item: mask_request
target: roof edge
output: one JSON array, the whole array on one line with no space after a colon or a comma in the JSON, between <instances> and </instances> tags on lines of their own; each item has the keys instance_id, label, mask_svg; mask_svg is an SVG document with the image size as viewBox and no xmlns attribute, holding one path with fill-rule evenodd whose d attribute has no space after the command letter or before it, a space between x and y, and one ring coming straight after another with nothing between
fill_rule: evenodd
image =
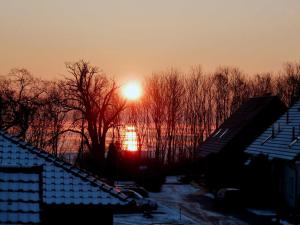
<instances>
[{"instance_id":1,"label":"roof edge","mask_svg":"<svg viewBox=\"0 0 300 225\"><path fill-rule=\"evenodd\" d=\"M101 190L106 192L116 197L120 200L124 202L128 202L129 204L129 197L125 195L112 186L109 185L102 181L97 177L90 172L73 165L49 153L44 150L37 148L17 137L12 135L5 131L0 129L0 135L4 137L6 139L14 143L36 155L43 158L48 161L53 163L57 166L74 175L81 178L82 179L89 182L94 186L98 186Z\"/></svg>"}]
</instances>

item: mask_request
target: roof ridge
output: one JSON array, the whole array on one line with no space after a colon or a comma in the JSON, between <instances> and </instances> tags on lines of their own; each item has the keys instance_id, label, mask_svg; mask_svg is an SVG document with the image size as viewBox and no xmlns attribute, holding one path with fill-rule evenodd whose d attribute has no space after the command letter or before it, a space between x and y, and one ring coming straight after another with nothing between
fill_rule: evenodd
<instances>
[{"instance_id":1,"label":"roof ridge","mask_svg":"<svg viewBox=\"0 0 300 225\"><path fill-rule=\"evenodd\" d=\"M45 160L53 162L55 165L63 169L68 172L70 172L80 178L91 183L92 185L97 186L102 190L113 195L122 201L128 201L129 198L121 192L112 186L111 186L100 180L100 179L90 172L86 170L73 165L47 152L46 151L33 146L30 143L26 142L19 138L10 134L4 130L0 129L0 135L25 149L45 159Z\"/></svg>"}]
</instances>

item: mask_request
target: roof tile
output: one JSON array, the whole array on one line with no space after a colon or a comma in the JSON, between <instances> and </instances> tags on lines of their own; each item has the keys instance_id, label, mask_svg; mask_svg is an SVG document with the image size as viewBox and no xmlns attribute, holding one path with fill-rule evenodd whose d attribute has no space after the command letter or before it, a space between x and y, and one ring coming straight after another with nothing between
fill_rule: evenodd
<instances>
[{"instance_id":1,"label":"roof tile","mask_svg":"<svg viewBox=\"0 0 300 225\"><path fill-rule=\"evenodd\" d=\"M246 152L253 155L264 154L272 158L276 158L288 160L293 160L300 155L300 99L283 115L274 123L269 127L254 141L247 147ZM293 128L294 130L294 138L293 135Z\"/></svg>"},{"instance_id":2,"label":"roof tile","mask_svg":"<svg viewBox=\"0 0 300 225\"><path fill-rule=\"evenodd\" d=\"M5 170L0 170L0 223L30 223L34 224L39 222L39 201L48 204L75 204L112 205L126 205L129 203L125 196L119 195L115 189L96 178L90 174L75 167L47 153L28 145L16 138L10 136L4 132L0 130L0 168L15 168L19 171L8 172ZM26 172L24 168L31 168L39 165L41 169L40 173ZM43 197L40 199L41 192Z\"/></svg>"}]
</instances>

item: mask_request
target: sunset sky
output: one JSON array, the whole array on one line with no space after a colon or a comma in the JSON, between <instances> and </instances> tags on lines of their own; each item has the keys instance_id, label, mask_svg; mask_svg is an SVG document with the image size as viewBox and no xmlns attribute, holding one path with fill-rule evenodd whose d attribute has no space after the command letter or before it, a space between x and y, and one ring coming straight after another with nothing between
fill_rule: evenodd
<instances>
[{"instance_id":1,"label":"sunset sky","mask_svg":"<svg viewBox=\"0 0 300 225\"><path fill-rule=\"evenodd\" d=\"M13 67L24 67L30 70L34 75L46 78L57 77L66 74L64 62L85 59L98 66L108 73L121 78L150 75L152 71L158 71L174 67L185 72L190 66L199 64L203 66L205 71L212 71L219 65L239 66L243 71L250 73L261 71L277 71L285 61L300 61L300 0L162 0L121 0L117 1L85 0L78 1L72 0L0 0L0 74L5 75Z\"/></svg>"}]
</instances>

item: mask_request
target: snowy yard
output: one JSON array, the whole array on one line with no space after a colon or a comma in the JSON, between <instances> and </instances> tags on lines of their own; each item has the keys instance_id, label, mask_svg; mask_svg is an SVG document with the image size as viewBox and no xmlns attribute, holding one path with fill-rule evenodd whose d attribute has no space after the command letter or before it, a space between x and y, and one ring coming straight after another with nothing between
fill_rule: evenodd
<instances>
[{"instance_id":1,"label":"snowy yard","mask_svg":"<svg viewBox=\"0 0 300 225\"><path fill-rule=\"evenodd\" d=\"M146 218L141 214L119 214L114 216L114 225L134 225L167 224L199 225L246 225L249 224L234 217L221 214L208 209L203 204L203 199L206 199L206 205L211 203L211 196L205 193L201 188L188 184L182 184L177 181L177 177L173 176L171 177L167 177L167 181L163 186L161 192L157 193L150 193L150 197L158 203L158 209L152 214L152 218ZM202 201L198 200L202 197Z\"/></svg>"}]
</instances>

